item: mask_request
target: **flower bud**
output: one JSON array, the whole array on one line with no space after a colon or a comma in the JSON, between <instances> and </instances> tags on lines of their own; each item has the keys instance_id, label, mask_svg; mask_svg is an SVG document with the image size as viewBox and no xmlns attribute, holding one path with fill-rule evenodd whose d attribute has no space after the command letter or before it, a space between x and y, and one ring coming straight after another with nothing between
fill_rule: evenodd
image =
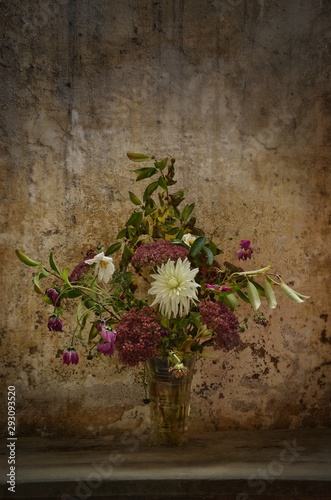
<instances>
[{"instance_id":1,"label":"flower bud","mask_svg":"<svg viewBox=\"0 0 331 500\"><path fill-rule=\"evenodd\" d=\"M63 358L62 356L63 362L63 363L67 365L74 364L78 364L79 358L78 354L74 348L67 348L63 353Z\"/></svg>"},{"instance_id":2,"label":"flower bud","mask_svg":"<svg viewBox=\"0 0 331 500\"><path fill-rule=\"evenodd\" d=\"M46 291L47 298L48 297L51 301L53 306L56 307L60 307L60 302L59 293L56 289L52 288L48 288Z\"/></svg>"},{"instance_id":3,"label":"flower bud","mask_svg":"<svg viewBox=\"0 0 331 500\"><path fill-rule=\"evenodd\" d=\"M49 331L56 331L61 332L63 324L61 319L55 316L50 316L48 320L48 324L47 324Z\"/></svg>"}]
</instances>

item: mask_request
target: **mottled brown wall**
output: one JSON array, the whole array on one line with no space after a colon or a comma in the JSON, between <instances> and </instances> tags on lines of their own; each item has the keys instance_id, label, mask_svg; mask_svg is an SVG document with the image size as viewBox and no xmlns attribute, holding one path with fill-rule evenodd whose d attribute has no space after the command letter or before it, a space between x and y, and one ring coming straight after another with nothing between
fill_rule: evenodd
<instances>
[{"instance_id":1,"label":"mottled brown wall","mask_svg":"<svg viewBox=\"0 0 331 500\"><path fill-rule=\"evenodd\" d=\"M227 259L232 261L238 240L249 237L255 245L254 268L271 263L294 287L312 296L304 305L294 305L280 298L281 308L273 312L263 309L270 320L268 328L254 326L245 334L241 351L224 355L219 362L199 361L192 402L192 430L232 428L330 426L331 331L329 326L330 292L330 3L326 0L167 0L160 1L82 0L14 0L0 2L1 40L1 277L2 293L1 326L2 387L16 385L19 433L24 434L90 434L120 431L143 432L148 422L148 409L142 404L143 392L138 382L140 372L117 366L114 360L101 363L81 361L77 367L63 367L60 352L70 333L50 334L46 327L49 310L30 289L31 272L17 261L13 252L18 247L36 259L46 259L53 248L61 265L74 266L89 244L109 244L131 209L127 196L134 180L126 151L177 157L179 182L189 187L189 201L197 202L199 223L223 241Z\"/></svg>"}]
</instances>

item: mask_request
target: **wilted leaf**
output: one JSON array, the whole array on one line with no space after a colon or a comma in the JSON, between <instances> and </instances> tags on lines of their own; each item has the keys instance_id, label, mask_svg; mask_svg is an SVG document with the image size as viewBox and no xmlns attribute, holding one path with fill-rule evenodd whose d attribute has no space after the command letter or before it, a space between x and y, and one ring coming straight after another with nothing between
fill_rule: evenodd
<instances>
[{"instance_id":1,"label":"wilted leaf","mask_svg":"<svg viewBox=\"0 0 331 500\"><path fill-rule=\"evenodd\" d=\"M267 302L268 302L269 307L273 309L276 308L277 304L276 296L274 291L273 287L269 281L267 277L266 278L264 284L264 290Z\"/></svg>"},{"instance_id":2,"label":"wilted leaf","mask_svg":"<svg viewBox=\"0 0 331 500\"><path fill-rule=\"evenodd\" d=\"M130 160L136 162L143 162L149 160L149 157L143 154L135 153L128 152L127 155Z\"/></svg>"},{"instance_id":3,"label":"wilted leaf","mask_svg":"<svg viewBox=\"0 0 331 500\"><path fill-rule=\"evenodd\" d=\"M256 310L260 307L261 303L261 301L256 287L248 280L247 281L247 294L250 302L254 310Z\"/></svg>"},{"instance_id":4,"label":"wilted leaf","mask_svg":"<svg viewBox=\"0 0 331 500\"><path fill-rule=\"evenodd\" d=\"M297 292L284 283L281 283L280 287L285 297L297 303L301 303L305 301L305 300L310 297L306 296L305 296Z\"/></svg>"},{"instance_id":5,"label":"wilted leaf","mask_svg":"<svg viewBox=\"0 0 331 500\"><path fill-rule=\"evenodd\" d=\"M222 297L222 301L227 305L229 306L231 310L234 310L239 304L239 302L237 298L233 293L228 293L230 294L227 294Z\"/></svg>"},{"instance_id":6,"label":"wilted leaf","mask_svg":"<svg viewBox=\"0 0 331 500\"><path fill-rule=\"evenodd\" d=\"M263 273L267 271L271 268L271 265L269 265L265 267L257 270L252 270L240 272L237 272L233 273L234 275L243 276L252 276L254 275Z\"/></svg>"}]
</instances>

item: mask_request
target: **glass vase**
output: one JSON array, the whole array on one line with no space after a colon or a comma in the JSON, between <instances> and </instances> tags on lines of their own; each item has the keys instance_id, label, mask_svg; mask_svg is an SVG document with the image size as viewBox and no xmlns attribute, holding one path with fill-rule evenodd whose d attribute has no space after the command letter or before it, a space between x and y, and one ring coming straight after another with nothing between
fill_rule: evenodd
<instances>
[{"instance_id":1,"label":"glass vase","mask_svg":"<svg viewBox=\"0 0 331 500\"><path fill-rule=\"evenodd\" d=\"M184 445L187 441L186 433L190 408L190 403L191 387L194 370L195 360L195 356L189 356L181 360L185 368L181 370L176 370L176 366L167 358L153 358L147 361L147 366L148 384L150 404L151 426L151 437L150 442L154 445L177 446Z\"/></svg>"}]
</instances>

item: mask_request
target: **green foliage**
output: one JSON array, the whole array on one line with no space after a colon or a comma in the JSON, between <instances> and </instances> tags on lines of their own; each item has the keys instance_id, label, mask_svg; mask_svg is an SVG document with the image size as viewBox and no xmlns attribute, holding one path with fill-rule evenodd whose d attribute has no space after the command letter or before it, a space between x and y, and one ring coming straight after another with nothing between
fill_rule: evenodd
<instances>
[{"instance_id":1,"label":"green foliage","mask_svg":"<svg viewBox=\"0 0 331 500\"><path fill-rule=\"evenodd\" d=\"M16 254L21 262L37 270L32 279L33 287L47 305L54 305L55 300L47 296L47 286L58 290L60 303L54 306L54 316L60 315L68 301L76 301L77 329L73 332L72 343L75 337L82 339L84 330L88 330L87 341L89 348L89 358L93 356L93 350L101 339L98 324L101 320L106 321L108 327L115 327L122 314L135 307L140 308L150 303L148 294L137 293L142 282L149 287L150 281L143 272L137 271L132 264L132 258L142 244L162 240L186 247L191 267L199 270L199 300L214 300L222 302L234 312L242 302L249 305L256 312L264 302L273 310L277 305L276 292L277 286L285 297L297 303L303 302L307 297L289 287L279 276L270 274L270 266L253 270L243 271L228 263L221 264L215 259L223 253L222 249L196 225L197 220L194 214L195 203L185 203L187 189L175 189L175 159L166 157L159 161L152 157L139 153L127 153L128 158L135 163L147 162L150 164L133 170L136 175L136 182L146 182L141 197L129 190L129 198L134 207L123 227L103 255L111 261L110 255L117 259L116 268L109 285L99 282L93 268L87 269L85 261L81 264L85 270L76 282L71 280L68 268L61 270L55 260L53 251L48 257L49 268L29 258L21 251L17 250ZM202 324L198 305L192 304L189 315L178 318L160 318L161 326L170 333L161 338L159 352L164 356L175 350L181 356L196 351L203 354L204 348L213 345L214 333ZM242 326L243 331L247 326L247 318L243 318ZM191 238L188 244L184 237Z\"/></svg>"}]
</instances>

